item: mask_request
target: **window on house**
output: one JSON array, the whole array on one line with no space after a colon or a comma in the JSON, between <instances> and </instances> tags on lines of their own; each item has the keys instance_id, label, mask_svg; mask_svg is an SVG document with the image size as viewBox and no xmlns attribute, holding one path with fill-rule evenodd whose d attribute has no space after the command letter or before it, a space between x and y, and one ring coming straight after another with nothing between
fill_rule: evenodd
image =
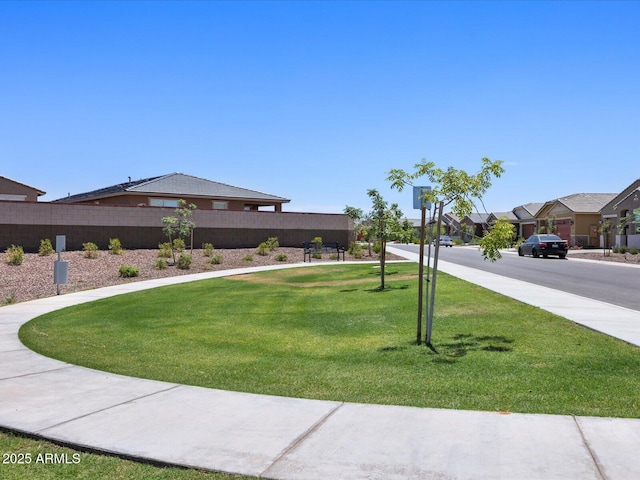
<instances>
[{"instance_id":1,"label":"window on house","mask_svg":"<svg viewBox=\"0 0 640 480\"><path fill-rule=\"evenodd\" d=\"M27 196L26 195L6 194L1 194L0 192L0 200L17 201L26 201Z\"/></svg>"},{"instance_id":2,"label":"window on house","mask_svg":"<svg viewBox=\"0 0 640 480\"><path fill-rule=\"evenodd\" d=\"M176 209L179 205L179 199L161 198L150 198L149 200L149 204L150 206L161 207L176 207Z\"/></svg>"},{"instance_id":3,"label":"window on house","mask_svg":"<svg viewBox=\"0 0 640 480\"><path fill-rule=\"evenodd\" d=\"M213 209L225 210L228 209L228 202L224 201L213 201Z\"/></svg>"}]
</instances>

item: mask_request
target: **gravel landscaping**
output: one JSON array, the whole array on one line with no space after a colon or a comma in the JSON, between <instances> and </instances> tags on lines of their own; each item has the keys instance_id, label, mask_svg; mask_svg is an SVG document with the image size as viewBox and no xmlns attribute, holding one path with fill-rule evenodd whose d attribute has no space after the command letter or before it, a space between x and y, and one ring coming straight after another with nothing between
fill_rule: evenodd
<instances>
[{"instance_id":1,"label":"gravel landscaping","mask_svg":"<svg viewBox=\"0 0 640 480\"><path fill-rule=\"evenodd\" d=\"M281 247L265 256L259 255L255 248L239 249L215 249L214 254L222 256L222 262L218 264L211 264L211 258L204 255L204 250L194 248L192 265L186 271L173 266L160 270L155 267L159 251L155 249L126 250L120 255L115 255L107 251L100 251L97 258L85 258L85 251L71 251L62 253L62 260L69 261L69 274L68 283L60 286L60 293L62 294L136 281L235 268L280 264L303 263L303 250L299 248L289 248ZM58 254L43 256L33 253L25 253L22 265L8 264L6 252L0 255L0 306L8 304L56 295L56 287L53 282L53 266ZM139 276L131 278L122 278L119 273L120 266L127 264L139 269ZM366 251L363 261L375 261L376 257L368 257ZM276 259L276 255L286 255L286 260L280 261ZM321 260L313 259L314 262L331 260L327 254ZM347 253L346 260L357 260ZM169 257L168 264L173 262Z\"/></svg>"},{"instance_id":2,"label":"gravel landscaping","mask_svg":"<svg viewBox=\"0 0 640 480\"><path fill-rule=\"evenodd\" d=\"M202 249L194 249L193 261L190 269L182 270L173 265L161 270L154 267L158 257L158 249L142 250L126 250L120 255L114 255L107 251L100 251L97 259L85 258L84 251L71 251L62 253L62 259L69 262L69 280L67 284L59 286L61 294L130 282L164 277L251 266L259 266L286 263L302 263L304 251L300 248L289 248L281 247L265 256L258 255L255 248L241 249L215 249L214 253L222 256L222 263L213 265ZM8 263L6 254L2 254L0 265L0 306L8 304L56 295L56 287L53 283L53 265L58 255L41 256L31 253L25 253L22 265L12 265ZM574 250L569 252L569 256L575 258L626 263L640 265L640 255L609 253L606 256L602 250ZM122 278L119 273L120 266L127 264L139 269L139 276L132 278ZM287 255L286 261L278 261L275 256L279 254ZM376 257L368 257L365 250L363 261L375 261ZM346 260L357 260L347 253ZM323 259L314 261L328 261L326 254ZM389 259L398 259L390 255ZM173 259L167 259L169 264Z\"/></svg>"}]
</instances>

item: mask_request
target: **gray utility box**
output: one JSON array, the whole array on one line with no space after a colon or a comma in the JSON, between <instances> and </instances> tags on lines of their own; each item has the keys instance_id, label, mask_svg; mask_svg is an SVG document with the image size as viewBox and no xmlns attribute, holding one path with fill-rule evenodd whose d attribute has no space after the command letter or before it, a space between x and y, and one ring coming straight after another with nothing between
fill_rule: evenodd
<instances>
[{"instance_id":1,"label":"gray utility box","mask_svg":"<svg viewBox=\"0 0 640 480\"><path fill-rule=\"evenodd\" d=\"M67 261L58 260L54 262L54 284L58 285L61 284L68 284L68 266L69 262Z\"/></svg>"}]
</instances>

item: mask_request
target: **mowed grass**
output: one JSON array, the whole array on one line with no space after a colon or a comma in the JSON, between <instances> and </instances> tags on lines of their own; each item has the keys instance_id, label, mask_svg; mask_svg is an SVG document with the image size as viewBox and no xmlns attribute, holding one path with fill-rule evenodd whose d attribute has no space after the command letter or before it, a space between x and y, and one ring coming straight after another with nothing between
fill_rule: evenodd
<instances>
[{"instance_id":1,"label":"mowed grass","mask_svg":"<svg viewBox=\"0 0 640 480\"><path fill-rule=\"evenodd\" d=\"M314 266L202 281L114 297L54 312L31 321L20 329L20 339L33 350L72 363L122 374L186 384L248 392L341 401L460 409L640 418L640 349L535 308L440 273L433 331L433 351L416 343L417 264L397 263L387 265L386 291L378 291L379 270L371 264Z\"/></svg>"}]
</instances>

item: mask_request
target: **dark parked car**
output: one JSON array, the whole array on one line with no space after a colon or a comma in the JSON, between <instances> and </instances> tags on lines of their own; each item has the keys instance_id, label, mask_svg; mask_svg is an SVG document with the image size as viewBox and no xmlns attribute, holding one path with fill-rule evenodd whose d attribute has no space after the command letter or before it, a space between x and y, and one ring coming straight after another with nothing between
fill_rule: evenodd
<instances>
[{"instance_id":1,"label":"dark parked car","mask_svg":"<svg viewBox=\"0 0 640 480\"><path fill-rule=\"evenodd\" d=\"M557 235L542 234L531 236L523 243L519 246L518 251L519 256L530 255L537 258L541 255L546 258L549 255L556 255L560 258L565 258L568 250L568 243Z\"/></svg>"}]
</instances>

